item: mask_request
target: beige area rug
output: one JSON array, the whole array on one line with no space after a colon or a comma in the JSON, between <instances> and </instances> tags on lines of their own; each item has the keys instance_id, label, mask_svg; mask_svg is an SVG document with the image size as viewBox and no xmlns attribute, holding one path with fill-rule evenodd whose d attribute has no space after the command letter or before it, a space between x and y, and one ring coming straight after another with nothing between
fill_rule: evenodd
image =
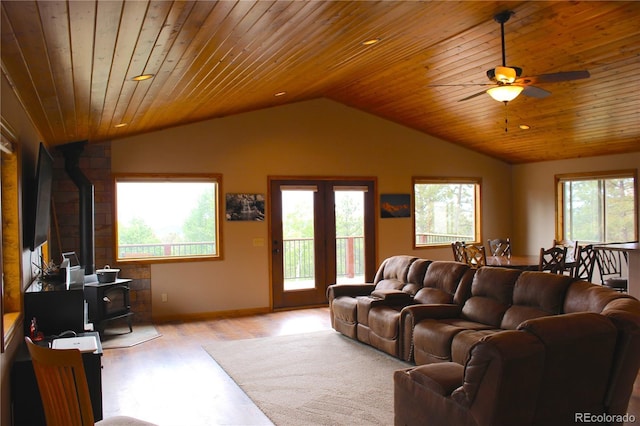
<instances>
[{"instance_id":1,"label":"beige area rug","mask_svg":"<svg viewBox=\"0 0 640 426\"><path fill-rule=\"evenodd\" d=\"M127 325L107 328L102 335L101 342L103 349L113 349L131 347L143 343L161 336L161 335L152 324L133 324L133 332L130 333Z\"/></svg>"},{"instance_id":2,"label":"beige area rug","mask_svg":"<svg viewBox=\"0 0 640 426\"><path fill-rule=\"evenodd\" d=\"M278 426L295 425L393 425L393 371L412 366L331 330L304 334L221 342L204 348L266 415Z\"/></svg>"}]
</instances>

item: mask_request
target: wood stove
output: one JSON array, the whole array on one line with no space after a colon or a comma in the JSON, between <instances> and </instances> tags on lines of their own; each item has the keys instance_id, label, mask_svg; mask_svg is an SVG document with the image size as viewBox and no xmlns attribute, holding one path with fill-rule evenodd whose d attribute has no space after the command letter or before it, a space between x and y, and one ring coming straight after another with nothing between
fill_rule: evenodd
<instances>
[{"instance_id":1,"label":"wood stove","mask_svg":"<svg viewBox=\"0 0 640 426\"><path fill-rule=\"evenodd\" d=\"M84 293L88 306L88 321L94 324L94 328L102 335L107 322L115 319L126 318L129 327L129 331L132 332L131 316L133 315L130 305L130 290L129 285L132 279L119 279L110 283L91 282L84 285Z\"/></svg>"}]
</instances>

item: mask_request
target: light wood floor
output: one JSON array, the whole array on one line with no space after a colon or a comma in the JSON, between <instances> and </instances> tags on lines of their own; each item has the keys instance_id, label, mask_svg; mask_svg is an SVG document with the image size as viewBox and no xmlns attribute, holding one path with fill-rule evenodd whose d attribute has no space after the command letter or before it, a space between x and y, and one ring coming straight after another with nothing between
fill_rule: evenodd
<instances>
[{"instance_id":1,"label":"light wood floor","mask_svg":"<svg viewBox=\"0 0 640 426\"><path fill-rule=\"evenodd\" d=\"M162 426L265 425L272 424L211 358L203 348L222 340L232 340L291 334L330 329L328 308L317 308L273 313L253 316L155 325L162 337L130 348L106 350L103 357L103 400L105 417L117 415L127 415L150 421ZM640 380L636 380L628 412L640 423ZM260 354L256 354L256 362L260 361Z\"/></svg>"}]
</instances>

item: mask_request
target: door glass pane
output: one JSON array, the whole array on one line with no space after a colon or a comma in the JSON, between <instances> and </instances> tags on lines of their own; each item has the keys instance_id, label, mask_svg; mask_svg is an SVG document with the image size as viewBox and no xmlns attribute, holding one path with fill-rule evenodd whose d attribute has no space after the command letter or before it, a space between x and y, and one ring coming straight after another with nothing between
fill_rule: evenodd
<instances>
[{"instance_id":1,"label":"door glass pane","mask_svg":"<svg viewBox=\"0 0 640 426\"><path fill-rule=\"evenodd\" d=\"M336 240L336 283L345 283L364 282L364 208L365 192L361 190L342 190L334 188L335 202Z\"/></svg>"},{"instance_id":2,"label":"door glass pane","mask_svg":"<svg viewBox=\"0 0 640 426\"><path fill-rule=\"evenodd\" d=\"M284 291L307 289L315 288L314 236L314 190L288 190L282 189L283 252Z\"/></svg>"}]
</instances>

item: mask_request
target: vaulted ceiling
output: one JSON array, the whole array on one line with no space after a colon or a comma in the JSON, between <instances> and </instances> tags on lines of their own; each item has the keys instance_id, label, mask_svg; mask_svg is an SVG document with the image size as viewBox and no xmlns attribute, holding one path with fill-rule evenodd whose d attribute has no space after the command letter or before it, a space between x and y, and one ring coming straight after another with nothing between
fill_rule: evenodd
<instances>
[{"instance_id":1,"label":"vaulted ceiling","mask_svg":"<svg viewBox=\"0 0 640 426\"><path fill-rule=\"evenodd\" d=\"M640 151L640 1L515 1L220 1L2 1L1 46L2 68L45 140L53 145L82 140L101 141L313 98L327 98L513 164L540 161ZM507 65L522 67L524 76L542 76L534 85L552 94L544 98L522 95L505 105L483 94L464 101L459 100L489 88L486 71L502 64L500 24L493 17L506 9L515 12L504 26ZM549 81L548 73L587 70L591 78L559 82ZM133 76L152 73L154 78L136 83Z\"/></svg>"}]
</instances>

